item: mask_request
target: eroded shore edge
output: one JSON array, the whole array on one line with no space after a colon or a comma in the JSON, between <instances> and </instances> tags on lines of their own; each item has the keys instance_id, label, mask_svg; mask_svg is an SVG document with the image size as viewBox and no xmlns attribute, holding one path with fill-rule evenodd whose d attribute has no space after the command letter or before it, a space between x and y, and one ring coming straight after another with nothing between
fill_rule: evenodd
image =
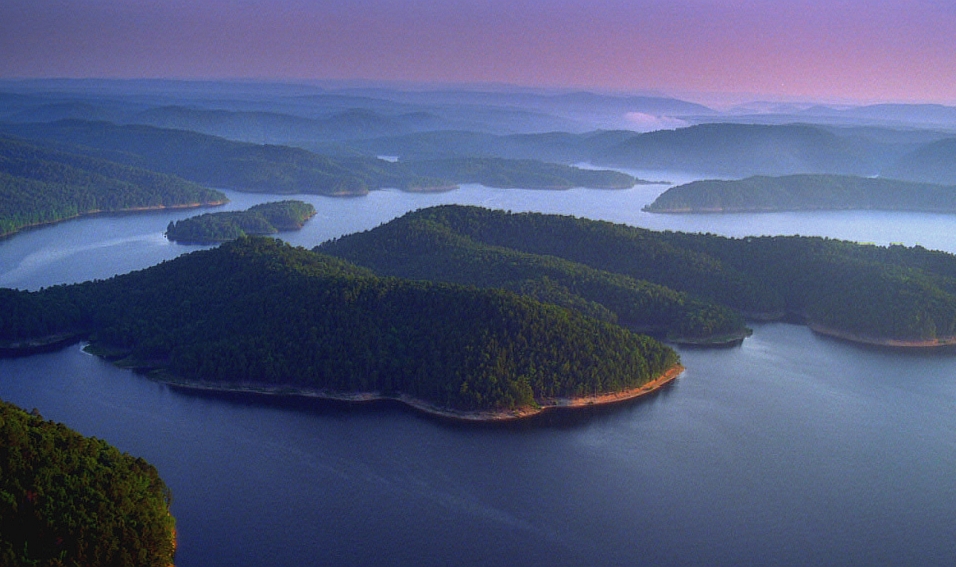
<instances>
[{"instance_id":1,"label":"eroded shore edge","mask_svg":"<svg viewBox=\"0 0 956 567\"><path fill-rule=\"evenodd\" d=\"M476 422L489 422L513 420L529 417L554 408L572 408L611 404L631 400L654 392L674 381L685 369L679 364L672 367L656 378L640 386L619 392L572 398L553 398L538 400L538 406L505 410L473 411L457 410L440 406L408 395L385 395L379 392L330 392L325 390L253 384L233 384L229 385L192 381L185 381L166 376L153 376L155 380L175 388L208 392L239 393L269 396L291 396L348 402L370 402L382 400L398 401L424 413L448 419Z\"/></svg>"},{"instance_id":2,"label":"eroded shore edge","mask_svg":"<svg viewBox=\"0 0 956 567\"><path fill-rule=\"evenodd\" d=\"M899 348L911 348L915 349L947 347L956 345L956 336L944 337L921 340L915 339L911 340L870 337L849 332L834 329L808 321L807 326L814 332L823 335L861 344Z\"/></svg>"}]
</instances>

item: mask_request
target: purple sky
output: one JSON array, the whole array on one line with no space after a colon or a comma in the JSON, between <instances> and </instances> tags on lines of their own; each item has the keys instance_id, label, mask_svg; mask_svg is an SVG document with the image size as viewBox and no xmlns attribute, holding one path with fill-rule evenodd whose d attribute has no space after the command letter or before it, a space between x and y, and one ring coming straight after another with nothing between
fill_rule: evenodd
<instances>
[{"instance_id":1,"label":"purple sky","mask_svg":"<svg viewBox=\"0 0 956 567\"><path fill-rule=\"evenodd\" d=\"M453 83L502 82L528 86L573 87L618 91L705 92L838 101L925 101L956 104L956 1L939 0L291 0L0 0L0 77L128 77L398 80Z\"/></svg>"}]
</instances>

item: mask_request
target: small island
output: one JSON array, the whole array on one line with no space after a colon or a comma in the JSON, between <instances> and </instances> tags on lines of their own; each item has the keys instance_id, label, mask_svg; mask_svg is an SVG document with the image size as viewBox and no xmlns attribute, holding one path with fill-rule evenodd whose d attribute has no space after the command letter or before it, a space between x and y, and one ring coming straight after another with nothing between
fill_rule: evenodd
<instances>
[{"instance_id":1,"label":"small island","mask_svg":"<svg viewBox=\"0 0 956 567\"><path fill-rule=\"evenodd\" d=\"M43 420L36 409L30 413L0 400L0 565L111 565L119 567L168 567L172 565L176 546L175 522L169 511L170 492L154 467L142 459L123 453L101 440L82 436L61 424Z\"/></svg>"},{"instance_id":2,"label":"small island","mask_svg":"<svg viewBox=\"0 0 956 567\"><path fill-rule=\"evenodd\" d=\"M891 179L822 174L802 174L778 177L756 176L738 180L706 180L693 182L668 189L643 210L656 213L754 213L784 211L859 210L909 211L950 213L956 212L956 187Z\"/></svg>"},{"instance_id":3,"label":"small island","mask_svg":"<svg viewBox=\"0 0 956 567\"><path fill-rule=\"evenodd\" d=\"M165 235L169 240L183 243L202 244L219 243L250 235L268 235L286 231L300 230L305 222L316 214L316 209L310 204L295 199L261 204L251 207L245 211L209 213L169 223Z\"/></svg>"}]
</instances>

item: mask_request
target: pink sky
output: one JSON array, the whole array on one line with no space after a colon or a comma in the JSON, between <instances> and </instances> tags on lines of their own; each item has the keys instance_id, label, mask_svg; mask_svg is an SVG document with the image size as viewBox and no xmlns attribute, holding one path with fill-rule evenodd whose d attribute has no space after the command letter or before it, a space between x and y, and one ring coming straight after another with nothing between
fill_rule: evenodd
<instances>
[{"instance_id":1,"label":"pink sky","mask_svg":"<svg viewBox=\"0 0 956 567\"><path fill-rule=\"evenodd\" d=\"M617 91L705 92L836 101L908 101L956 103L956 3L946 0L605 0L187 0L1 0L0 5L0 77L133 77L301 79L356 79L458 83L500 82L530 86L569 87Z\"/></svg>"}]
</instances>

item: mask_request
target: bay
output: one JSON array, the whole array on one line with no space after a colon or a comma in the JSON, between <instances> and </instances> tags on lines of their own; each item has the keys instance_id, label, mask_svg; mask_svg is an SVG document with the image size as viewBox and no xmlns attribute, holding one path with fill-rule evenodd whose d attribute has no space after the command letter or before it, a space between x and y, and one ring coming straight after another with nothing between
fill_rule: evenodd
<instances>
[{"instance_id":1,"label":"bay","mask_svg":"<svg viewBox=\"0 0 956 567\"><path fill-rule=\"evenodd\" d=\"M905 353L869 348L820 337L800 325L760 324L740 348L716 350L681 349L687 371L674 385L646 400L591 412L555 413L530 423L476 428L438 421L389 404L366 406L187 394L114 367L73 347L54 353L0 361L0 397L154 462L172 489L180 539L177 565L508 565L523 563L566 565L863 565L886 564L952 565L956 558L956 478L956 357L945 353ZM368 229L415 208L450 203L578 215L658 229L703 231L736 236L755 234L811 234L884 244L898 242L955 251L956 220L948 215L860 212L747 215L650 215L639 210L666 187L658 185L619 191L574 190L558 192L490 189L474 185L440 195L379 191L362 198L338 199L304 196L320 212L302 231L281 236L304 247L353 231ZM198 247L167 243L161 234L168 222L197 212L179 211L133 216L91 217L29 231L0 242L0 285L31 289L141 269ZM278 198L229 192L231 210Z\"/></svg>"}]
</instances>

